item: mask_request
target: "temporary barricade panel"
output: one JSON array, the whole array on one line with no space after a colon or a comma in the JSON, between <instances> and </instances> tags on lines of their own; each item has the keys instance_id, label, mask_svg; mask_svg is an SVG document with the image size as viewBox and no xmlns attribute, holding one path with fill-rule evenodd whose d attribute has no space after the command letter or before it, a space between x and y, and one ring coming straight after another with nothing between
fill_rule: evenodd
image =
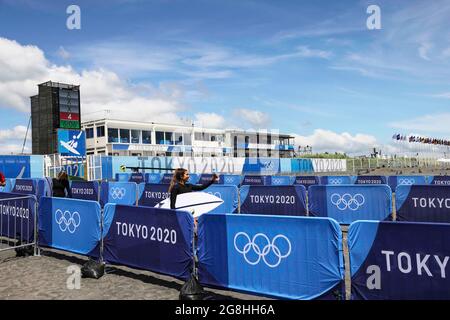
<instances>
[{"instance_id":1,"label":"temporary barricade panel","mask_svg":"<svg viewBox=\"0 0 450 320\"><path fill-rule=\"evenodd\" d=\"M342 235L338 224L331 219L325 218L290 217L250 215L212 215L206 214L199 218L198 252L199 258L199 279L202 284L207 285L229 288L284 298L299 299L336 299L342 296L343 270Z\"/></svg>"},{"instance_id":2,"label":"temporary barricade panel","mask_svg":"<svg viewBox=\"0 0 450 320\"><path fill-rule=\"evenodd\" d=\"M449 270L450 244L448 240L450 232L450 224L397 222L356 221L350 227L348 233L348 241L351 273L352 299L383 300L422 300L426 299L437 300L450 300L450 283Z\"/></svg>"}]
</instances>

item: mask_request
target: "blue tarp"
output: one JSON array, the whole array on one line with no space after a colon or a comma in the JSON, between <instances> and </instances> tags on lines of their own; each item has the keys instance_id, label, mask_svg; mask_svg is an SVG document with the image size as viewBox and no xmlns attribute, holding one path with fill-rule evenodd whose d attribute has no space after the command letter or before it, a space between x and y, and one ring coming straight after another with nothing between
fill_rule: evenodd
<instances>
[{"instance_id":1,"label":"blue tarp","mask_svg":"<svg viewBox=\"0 0 450 320\"><path fill-rule=\"evenodd\" d=\"M323 218L267 216L251 215L212 215L206 214L199 218L198 252L199 260L199 279L202 284L228 288L277 297L295 299L333 299L337 296L343 296L343 280L344 274L342 248L342 235L339 225L331 219Z\"/></svg>"}]
</instances>

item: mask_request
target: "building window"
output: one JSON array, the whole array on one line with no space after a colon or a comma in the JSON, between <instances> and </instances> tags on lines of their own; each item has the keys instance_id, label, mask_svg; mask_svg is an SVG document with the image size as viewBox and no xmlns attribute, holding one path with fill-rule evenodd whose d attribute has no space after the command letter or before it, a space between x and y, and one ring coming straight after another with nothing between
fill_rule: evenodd
<instances>
[{"instance_id":1,"label":"building window","mask_svg":"<svg viewBox=\"0 0 450 320\"><path fill-rule=\"evenodd\" d=\"M142 143L145 144L151 144L151 131L142 131Z\"/></svg>"},{"instance_id":2,"label":"building window","mask_svg":"<svg viewBox=\"0 0 450 320\"><path fill-rule=\"evenodd\" d=\"M156 144L165 144L164 137L164 132L156 131Z\"/></svg>"},{"instance_id":3,"label":"building window","mask_svg":"<svg viewBox=\"0 0 450 320\"><path fill-rule=\"evenodd\" d=\"M192 145L191 134L189 133L185 133L184 136L184 145Z\"/></svg>"},{"instance_id":4,"label":"building window","mask_svg":"<svg viewBox=\"0 0 450 320\"><path fill-rule=\"evenodd\" d=\"M108 128L108 142L112 143L117 142L119 142L118 135L118 129L112 128Z\"/></svg>"},{"instance_id":5,"label":"building window","mask_svg":"<svg viewBox=\"0 0 450 320\"><path fill-rule=\"evenodd\" d=\"M181 133L174 133L174 137L175 145L183 145L183 134Z\"/></svg>"},{"instance_id":6,"label":"building window","mask_svg":"<svg viewBox=\"0 0 450 320\"><path fill-rule=\"evenodd\" d=\"M129 143L130 141L130 130L128 129L120 129L120 142L123 143Z\"/></svg>"},{"instance_id":7,"label":"building window","mask_svg":"<svg viewBox=\"0 0 450 320\"><path fill-rule=\"evenodd\" d=\"M140 142L140 130L131 130L131 143L139 144Z\"/></svg>"},{"instance_id":8,"label":"building window","mask_svg":"<svg viewBox=\"0 0 450 320\"><path fill-rule=\"evenodd\" d=\"M96 129L97 133L97 137L104 137L105 135L105 130L104 126L100 126L96 128L97 130Z\"/></svg>"},{"instance_id":9,"label":"building window","mask_svg":"<svg viewBox=\"0 0 450 320\"><path fill-rule=\"evenodd\" d=\"M202 139L202 133L198 132L195 132L194 137L196 141L201 141Z\"/></svg>"},{"instance_id":10,"label":"building window","mask_svg":"<svg viewBox=\"0 0 450 320\"><path fill-rule=\"evenodd\" d=\"M172 132L165 132L165 144L174 144L174 136Z\"/></svg>"},{"instance_id":11,"label":"building window","mask_svg":"<svg viewBox=\"0 0 450 320\"><path fill-rule=\"evenodd\" d=\"M94 132L93 128L86 128L85 133L86 131L86 139L90 139L94 137Z\"/></svg>"}]
</instances>

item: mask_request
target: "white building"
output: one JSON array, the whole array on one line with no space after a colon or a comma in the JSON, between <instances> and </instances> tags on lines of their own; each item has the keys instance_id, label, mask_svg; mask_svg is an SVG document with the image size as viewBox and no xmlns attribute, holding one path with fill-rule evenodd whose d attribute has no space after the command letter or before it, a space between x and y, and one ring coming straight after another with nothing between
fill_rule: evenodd
<instances>
[{"instance_id":1,"label":"white building","mask_svg":"<svg viewBox=\"0 0 450 320\"><path fill-rule=\"evenodd\" d=\"M294 138L288 135L273 132L213 129L186 125L175 125L155 123L105 119L87 121L82 123L82 129L86 131L86 146L88 155L97 154L128 156L220 156L245 157L294 157Z\"/></svg>"}]
</instances>

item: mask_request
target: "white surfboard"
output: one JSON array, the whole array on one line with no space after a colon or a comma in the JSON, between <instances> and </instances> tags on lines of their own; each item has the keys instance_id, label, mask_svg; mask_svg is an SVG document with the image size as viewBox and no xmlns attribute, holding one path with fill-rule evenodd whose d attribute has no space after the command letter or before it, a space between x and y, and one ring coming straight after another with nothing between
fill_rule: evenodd
<instances>
[{"instance_id":1,"label":"white surfboard","mask_svg":"<svg viewBox=\"0 0 450 320\"><path fill-rule=\"evenodd\" d=\"M177 210L183 210L187 211L192 212L194 217L198 217L203 214L212 211L223 203L223 200L211 194L204 192L191 192L178 195L177 196L176 204L175 205ZM160 208L170 209L170 198L168 198L157 204L155 207Z\"/></svg>"}]
</instances>

